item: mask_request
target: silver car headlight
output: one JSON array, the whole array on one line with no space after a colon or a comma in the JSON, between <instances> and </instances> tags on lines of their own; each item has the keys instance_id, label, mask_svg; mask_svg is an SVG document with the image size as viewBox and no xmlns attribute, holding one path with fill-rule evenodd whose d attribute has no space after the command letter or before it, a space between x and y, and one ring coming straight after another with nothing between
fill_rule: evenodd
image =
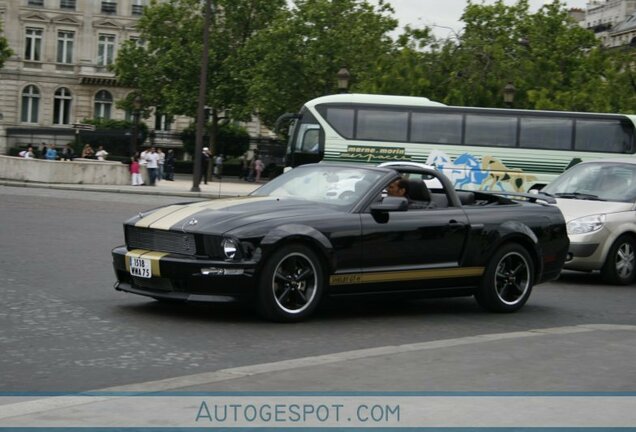
<instances>
[{"instance_id":1,"label":"silver car headlight","mask_svg":"<svg viewBox=\"0 0 636 432\"><path fill-rule=\"evenodd\" d=\"M587 216L569 221L567 224L567 232L569 235L578 234L582 234L591 233L602 229L605 223L606 218L606 214L599 214L597 215Z\"/></svg>"},{"instance_id":2,"label":"silver car headlight","mask_svg":"<svg viewBox=\"0 0 636 432\"><path fill-rule=\"evenodd\" d=\"M225 257L229 259L234 259L239 257L239 247L238 242L234 239L228 238L222 239L222 247Z\"/></svg>"}]
</instances>

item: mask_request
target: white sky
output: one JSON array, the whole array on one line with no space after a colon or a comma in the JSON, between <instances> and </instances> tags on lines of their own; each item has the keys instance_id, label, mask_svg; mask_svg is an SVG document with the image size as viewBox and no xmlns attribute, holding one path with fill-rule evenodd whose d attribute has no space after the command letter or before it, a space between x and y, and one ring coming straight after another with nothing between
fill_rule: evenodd
<instances>
[{"instance_id":1,"label":"white sky","mask_svg":"<svg viewBox=\"0 0 636 432\"><path fill-rule=\"evenodd\" d=\"M464 25L460 22L460 18L466 5L466 0L386 0L392 5L395 10L395 17L400 21L400 27L409 24L416 26L432 25L443 26L437 28L433 26L436 36L441 38L448 36L450 31L442 27L449 27L458 33ZM568 8L576 7L584 9L588 0L564 0ZM531 10L536 10L545 3L551 3L551 0L530 0ZM515 0L506 0L505 4L514 4ZM492 4L494 1L485 0L485 4ZM473 3L480 3L477 0Z\"/></svg>"}]
</instances>

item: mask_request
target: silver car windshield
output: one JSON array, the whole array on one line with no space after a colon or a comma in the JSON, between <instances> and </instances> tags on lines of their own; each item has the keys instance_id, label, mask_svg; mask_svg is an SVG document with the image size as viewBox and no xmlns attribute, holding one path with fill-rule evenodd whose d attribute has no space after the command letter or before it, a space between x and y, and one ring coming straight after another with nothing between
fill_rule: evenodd
<instances>
[{"instance_id":1,"label":"silver car windshield","mask_svg":"<svg viewBox=\"0 0 636 432\"><path fill-rule=\"evenodd\" d=\"M626 202L634 202L636 198L636 164L622 163L598 162L600 163L585 163L574 166L560 176L541 191L558 198L581 199Z\"/></svg>"},{"instance_id":2,"label":"silver car windshield","mask_svg":"<svg viewBox=\"0 0 636 432\"><path fill-rule=\"evenodd\" d=\"M315 166L303 166L295 168L272 180L252 193L253 196L268 196L299 199L341 206L348 206L359 200L385 173L362 168L323 166Z\"/></svg>"}]
</instances>

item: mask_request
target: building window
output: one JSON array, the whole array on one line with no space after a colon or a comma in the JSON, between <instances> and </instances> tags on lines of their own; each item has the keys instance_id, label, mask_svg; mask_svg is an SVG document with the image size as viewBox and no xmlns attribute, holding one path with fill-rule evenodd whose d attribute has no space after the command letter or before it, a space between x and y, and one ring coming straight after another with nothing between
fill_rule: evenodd
<instances>
[{"instance_id":1,"label":"building window","mask_svg":"<svg viewBox=\"0 0 636 432\"><path fill-rule=\"evenodd\" d=\"M69 64L73 63L73 55L74 37L74 33L69 31L59 31L58 34L57 59L57 63L64 63Z\"/></svg>"},{"instance_id":2,"label":"building window","mask_svg":"<svg viewBox=\"0 0 636 432\"><path fill-rule=\"evenodd\" d=\"M132 36L128 39L131 41L137 46L140 47L144 47L145 45L145 40L141 38L138 36Z\"/></svg>"},{"instance_id":3,"label":"building window","mask_svg":"<svg viewBox=\"0 0 636 432\"><path fill-rule=\"evenodd\" d=\"M42 29L32 28L26 28L26 35L25 54L24 56L25 60L36 61L40 61L41 57L42 33Z\"/></svg>"},{"instance_id":4,"label":"building window","mask_svg":"<svg viewBox=\"0 0 636 432\"><path fill-rule=\"evenodd\" d=\"M115 1L111 0L106 0L101 2L101 12L107 14L116 14L117 4Z\"/></svg>"},{"instance_id":5,"label":"building window","mask_svg":"<svg viewBox=\"0 0 636 432\"><path fill-rule=\"evenodd\" d=\"M106 119L110 119L113 100L111 93L105 90L102 90L97 93L95 97L94 108L94 117L97 119L101 118Z\"/></svg>"},{"instance_id":6,"label":"building window","mask_svg":"<svg viewBox=\"0 0 636 432\"><path fill-rule=\"evenodd\" d=\"M42 7L43 5L43 0L28 0L28 6L33 6Z\"/></svg>"},{"instance_id":7,"label":"building window","mask_svg":"<svg viewBox=\"0 0 636 432\"><path fill-rule=\"evenodd\" d=\"M22 95L22 100L21 121L28 123L37 123L38 121L39 104L40 98L40 93L37 87L33 85L29 85L23 90Z\"/></svg>"},{"instance_id":8,"label":"building window","mask_svg":"<svg viewBox=\"0 0 636 432\"><path fill-rule=\"evenodd\" d=\"M61 125L70 124L70 116L72 97L70 91L66 88L60 88L55 92L54 103L54 111L53 124Z\"/></svg>"},{"instance_id":9,"label":"building window","mask_svg":"<svg viewBox=\"0 0 636 432\"><path fill-rule=\"evenodd\" d=\"M133 0L132 3L132 12L131 10L132 15L142 15L145 4L145 0Z\"/></svg>"},{"instance_id":10,"label":"building window","mask_svg":"<svg viewBox=\"0 0 636 432\"><path fill-rule=\"evenodd\" d=\"M171 129L172 117L166 114L164 114L159 111L157 111L155 115L155 129L157 130L164 131L168 131Z\"/></svg>"},{"instance_id":11,"label":"building window","mask_svg":"<svg viewBox=\"0 0 636 432\"><path fill-rule=\"evenodd\" d=\"M60 0L60 9L73 10L77 9L76 8L76 0Z\"/></svg>"},{"instance_id":12,"label":"building window","mask_svg":"<svg viewBox=\"0 0 636 432\"><path fill-rule=\"evenodd\" d=\"M106 34L99 34L98 51L98 56L97 65L104 66L112 64L114 60L115 36Z\"/></svg>"}]
</instances>

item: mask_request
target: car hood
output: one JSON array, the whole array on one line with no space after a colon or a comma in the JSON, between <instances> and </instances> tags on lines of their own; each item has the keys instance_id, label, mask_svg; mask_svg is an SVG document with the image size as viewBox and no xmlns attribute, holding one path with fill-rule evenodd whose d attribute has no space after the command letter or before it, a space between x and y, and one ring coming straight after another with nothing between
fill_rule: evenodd
<instances>
[{"instance_id":1,"label":"car hood","mask_svg":"<svg viewBox=\"0 0 636 432\"><path fill-rule=\"evenodd\" d=\"M562 212L566 221L567 222L582 217L598 214L608 214L629 211L634 207L632 203L606 201L599 201L575 199L569 199L559 198L557 201L557 206Z\"/></svg>"},{"instance_id":2,"label":"car hood","mask_svg":"<svg viewBox=\"0 0 636 432\"><path fill-rule=\"evenodd\" d=\"M222 233L247 225L274 219L278 220L286 218L300 218L304 216L313 216L319 219L327 213L343 212L336 207L304 200L285 198L250 196L249 197L229 198L183 204L176 204L163 207L140 214L125 223L138 227L165 230L176 230L185 232Z\"/></svg>"}]
</instances>

